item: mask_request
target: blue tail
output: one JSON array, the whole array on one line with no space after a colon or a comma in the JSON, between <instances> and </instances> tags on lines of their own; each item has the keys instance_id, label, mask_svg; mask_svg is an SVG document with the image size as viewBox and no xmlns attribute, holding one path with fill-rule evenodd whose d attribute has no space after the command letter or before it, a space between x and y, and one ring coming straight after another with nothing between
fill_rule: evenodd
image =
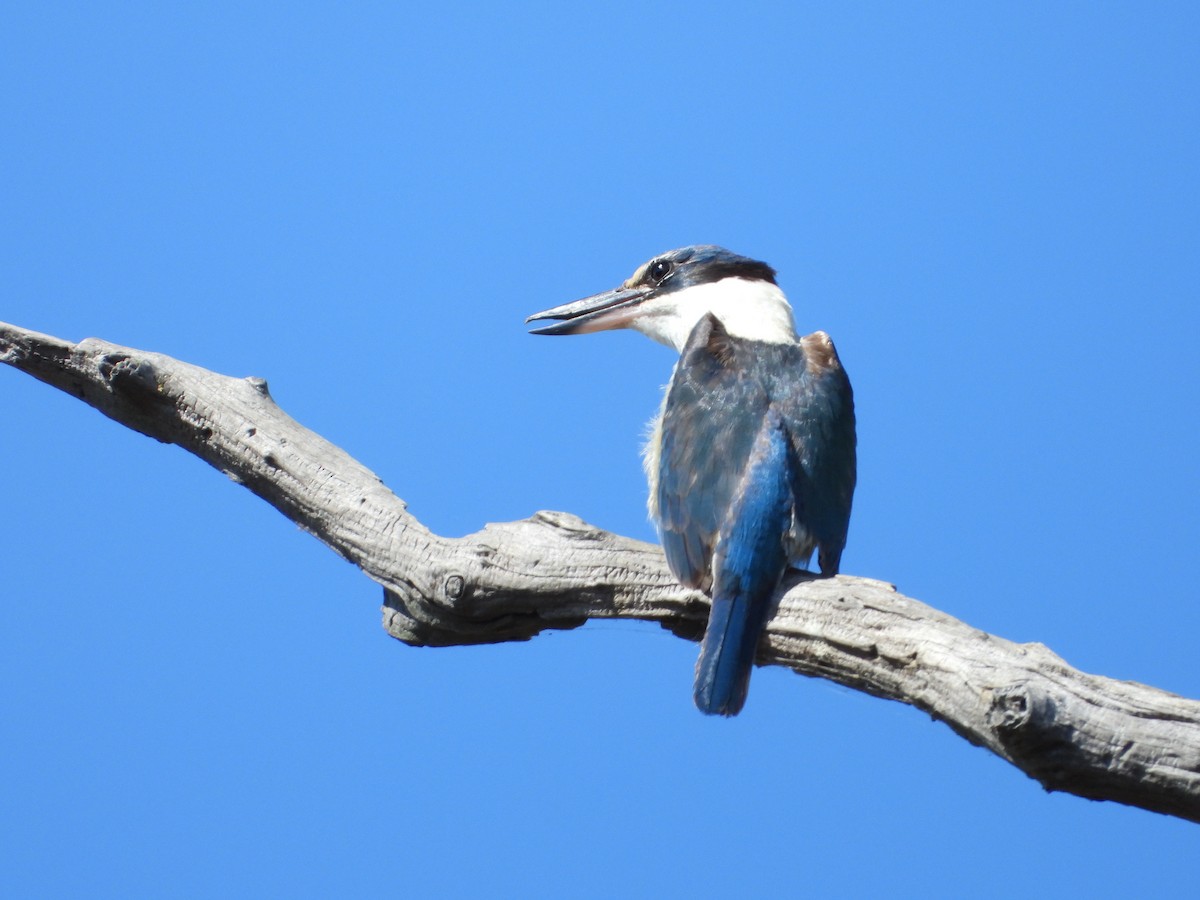
<instances>
[{"instance_id":1,"label":"blue tail","mask_svg":"<svg viewBox=\"0 0 1200 900\"><path fill-rule=\"evenodd\" d=\"M794 501L791 487L789 443L779 418L773 415L768 418L758 436L714 554L712 606L696 669L693 700L704 714L734 716L743 708L758 644L770 608L771 600L788 563L784 546Z\"/></svg>"},{"instance_id":2,"label":"blue tail","mask_svg":"<svg viewBox=\"0 0 1200 900\"><path fill-rule=\"evenodd\" d=\"M697 665L694 693L695 704L704 714L734 716L743 708L747 694L750 676L774 585L770 589L756 597L715 598Z\"/></svg>"}]
</instances>

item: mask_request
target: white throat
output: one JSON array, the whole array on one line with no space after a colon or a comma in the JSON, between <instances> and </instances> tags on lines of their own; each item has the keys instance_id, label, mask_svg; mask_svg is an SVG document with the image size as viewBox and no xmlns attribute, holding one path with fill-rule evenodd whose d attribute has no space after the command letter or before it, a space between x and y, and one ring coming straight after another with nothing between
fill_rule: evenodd
<instances>
[{"instance_id":1,"label":"white throat","mask_svg":"<svg viewBox=\"0 0 1200 900\"><path fill-rule=\"evenodd\" d=\"M782 291L770 282L733 277L690 287L682 291L668 293L645 302L628 325L659 342L681 352L695 324L707 313L712 313L732 335L746 339L774 343L791 343L797 339L790 305Z\"/></svg>"}]
</instances>

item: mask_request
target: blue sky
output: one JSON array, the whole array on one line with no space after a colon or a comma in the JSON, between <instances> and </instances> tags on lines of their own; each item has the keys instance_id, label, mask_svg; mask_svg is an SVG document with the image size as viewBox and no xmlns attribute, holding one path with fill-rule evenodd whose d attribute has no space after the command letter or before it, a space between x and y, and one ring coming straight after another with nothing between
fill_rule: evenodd
<instances>
[{"instance_id":1,"label":"blue sky","mask_svg":"<svg viewBox=\"0 0 1200 900\"><path fill-rule=\"evenodd\" d=\"M265 376L284 409L373 467L433 530L455 536L543 509L569 510L604 528L650 540L637 446L672 364L671 352L631 333L558 340L526 336L524 315L611 286L658 250L710 241L773 263L802 329L830 331L856 386L861 475L843 571L894 581L900 590L1008 639L1043 642L1082 669L1200 697L1194 565L1199 502L1200 18L1192 4L922 4L336 5L8 4L0 16L0 319L75 340L94 335L238 375ZM17 372L0 371L5 623L0 634L0 890L16 896L221 896L889 894L904 896L1164 896L1194 889L1197 827L1134 809L1045 793L1031 780L916 711L776 669L757 671L745 713L730 722L702 718L689 701L694 647L647 623L605 623L498 647L414 650L383 634L378 587L251 495L178 449L150 442Z\"/></svg>"}]
</instances>

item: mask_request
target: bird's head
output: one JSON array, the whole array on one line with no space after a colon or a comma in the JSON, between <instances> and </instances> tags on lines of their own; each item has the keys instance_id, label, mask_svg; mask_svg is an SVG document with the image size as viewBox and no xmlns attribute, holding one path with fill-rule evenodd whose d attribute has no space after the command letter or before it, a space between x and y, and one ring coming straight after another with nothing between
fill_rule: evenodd
<instances>
[{"instance_id":1,"label":"bird's head","mask_svg":"<svg viewBox=\"0 0 1200 900\"><path fill-rule=\"evenodd\" d=\"M552 324L535 329L532 334L567 335L630 327L680 351L693 327L707 312L717 316L729 333L741 337L778 343L796 340L790 305L775 281L775 272L769 265L709 244L676 249L659 255L640 266L629 279L614 289L534 314L525 321L557 320Z\"/></svg>"}]
</instances>

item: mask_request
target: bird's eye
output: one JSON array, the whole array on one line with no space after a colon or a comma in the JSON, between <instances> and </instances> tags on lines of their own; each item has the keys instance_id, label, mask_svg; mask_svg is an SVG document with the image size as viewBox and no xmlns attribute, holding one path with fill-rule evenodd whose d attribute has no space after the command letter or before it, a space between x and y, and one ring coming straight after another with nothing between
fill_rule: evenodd
<instances>
[{"instance_id":1,"label":"bird's eye","mask_svg":"<svg viewBox=\"0 0 1200 900\"><path fill-rule=\"evenodd\" d=\"M651 279L656 282L661 282L672 270L672 265L669 261L660 259L655 261L650 265L648 273Z\"/></svg>"}]
</instances>

